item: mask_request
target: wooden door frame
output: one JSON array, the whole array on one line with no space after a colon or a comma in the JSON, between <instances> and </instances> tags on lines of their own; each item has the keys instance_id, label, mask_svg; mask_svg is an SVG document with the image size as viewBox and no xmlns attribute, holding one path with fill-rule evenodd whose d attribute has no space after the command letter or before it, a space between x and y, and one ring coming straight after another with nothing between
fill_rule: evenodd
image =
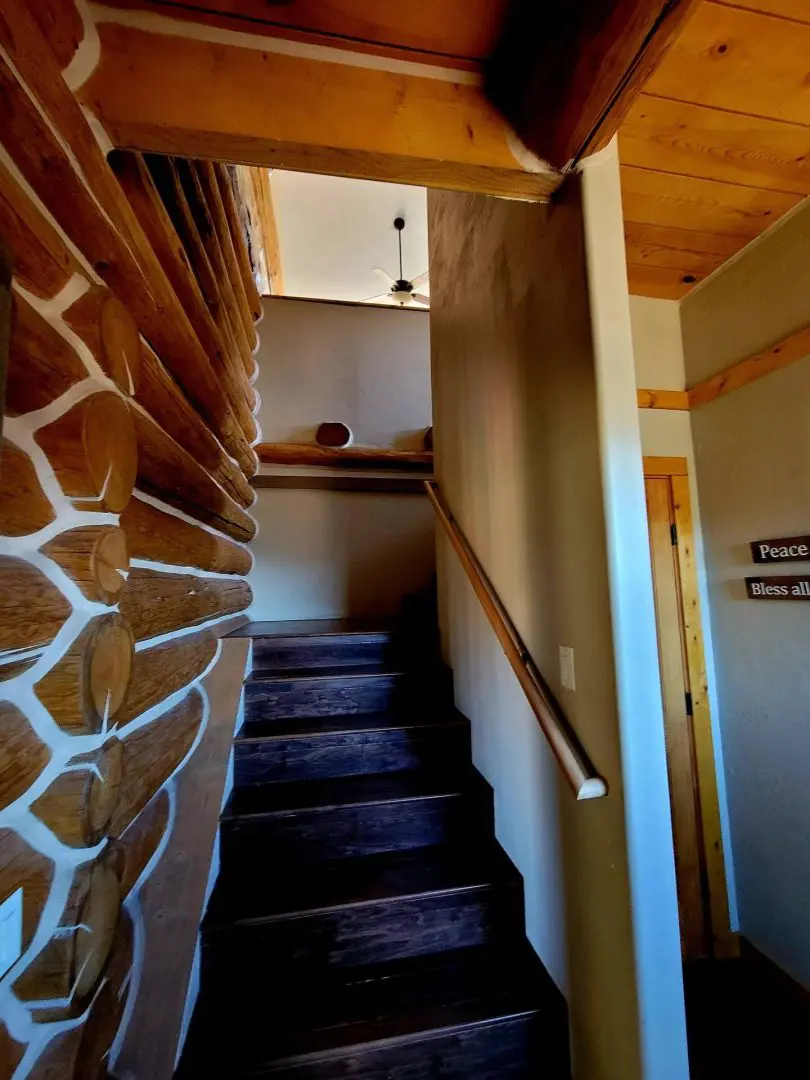
<instances>
[{"instance_id":1,"label":"wooden door frame","mask_svg":"<svg viewBox=\"0 0 810 1080\"><path fill-rule=\"evenodd\" d=\"M738 956L738 940L730 927L727 882L718 788L701 611L688 466L686 457L644 456L644 478L664 478L670 481L678 550L677 561L689 681L692 698L692 721L701 826L704 850L713 954L722 958Z\"/></svg>"}]
</instances>

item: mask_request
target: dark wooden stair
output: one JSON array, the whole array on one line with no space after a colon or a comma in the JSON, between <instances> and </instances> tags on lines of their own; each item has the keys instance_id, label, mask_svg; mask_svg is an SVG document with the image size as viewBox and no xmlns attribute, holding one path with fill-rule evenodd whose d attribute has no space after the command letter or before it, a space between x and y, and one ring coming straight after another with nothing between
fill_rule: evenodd
<instances>
[{"instance_id":1,"label":"dark wooden stair","mask_svg":"<svg viewBox=\"0 0 810 1080\"><path fill-rule=\"evenodd\" d=\"M494 839L492 792L471 764L468 722L453 708L451 681L432 656L392 625L330 623L261 625L253 641L253 671L245 686L245 722L234 743L234 789L221 821L220 872L203 924L200 993L177 1077L181 1080L211 1076L229 1080L263 1076L301 1080L565 1080L569 1077L565 1004L525 938L522 879Z\"/></svg>"}]
</instances>

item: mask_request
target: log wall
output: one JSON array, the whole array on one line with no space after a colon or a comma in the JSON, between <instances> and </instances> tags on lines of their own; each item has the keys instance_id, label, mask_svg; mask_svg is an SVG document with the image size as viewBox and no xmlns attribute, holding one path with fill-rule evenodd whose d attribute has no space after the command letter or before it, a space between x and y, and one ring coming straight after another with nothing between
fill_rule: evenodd
<instances>
[{"instance_id":1,"label":"log wall","mask_svg":"<svg viewBox=\"0 0 810 1080\"><path fill-rule=\"evenodd\" d=\"M211 720L211 701L202 681L219 661L222 635L250 602L248 544L255 532L250 477L256 468L253 375L258 305L241 221L245 213L223 167L184 162L181 169L199 199L185 219L176 200L181 193L137 155L106 156L103 133L88 121L63 75L93 36L74 0L5 0L0 25L0 238L12 251L12 319L0 469L0 901L23 888L23 953L0 978L0 1079L112 1077L131 1017L156 989L149 982L152 909L143 892L173 842L176 791L197 792L202 782L214 817L225 782L229 739L220 738L219 758L198 754ZM208 878L214 818L203 845L183 851L197 881ZM201 253L214 257L215 294L198 272ZM193 940L202 894L195 910L177 910ZM176 971L189 968L192 954L161 959ZM162 1033L166 1061L172 1058L171 1033ZM211 233L194 233L203 214ZM182 1010L183 981L174 989Z\"/></svg>"}]
</instances>

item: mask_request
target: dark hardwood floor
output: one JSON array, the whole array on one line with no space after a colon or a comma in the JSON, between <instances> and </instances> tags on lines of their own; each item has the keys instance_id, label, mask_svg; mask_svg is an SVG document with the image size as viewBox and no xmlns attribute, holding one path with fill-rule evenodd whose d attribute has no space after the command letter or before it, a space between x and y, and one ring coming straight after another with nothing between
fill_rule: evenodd
<instances>
[{"instance_id":1,"label":"dark hardwood floor","mask_svg":"<svg viewBox=\"0 0 810 1080\"><path fill-rule=\"evenodd\" d=\"M523 881L493 837L492 792L471 765L468 722L453 709L450 681L410 620L405 631L389 624L258 624L236 632L253 636L254 667L245 689L245 723L234 744L235 787L220 824L220 874L204 921L200 992L177 1080L269 1078L319 1080L567 1080L569 1074L566 1005L524 937Z\"/></svg>"}]
</instances>

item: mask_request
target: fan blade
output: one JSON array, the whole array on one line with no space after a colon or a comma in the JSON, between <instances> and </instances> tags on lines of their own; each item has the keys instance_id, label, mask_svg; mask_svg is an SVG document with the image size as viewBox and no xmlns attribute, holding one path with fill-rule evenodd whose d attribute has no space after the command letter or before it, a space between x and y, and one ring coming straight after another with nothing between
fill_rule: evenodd
<instances>
[{"instance_id":1,"label":"fan blade","mask_svg":"<svg viewBox=\"0 0 810 1080\"><path fill-rule=\"evenodd\" d=\"M418 288L427 282L429 278L429 271L425 271L425 272L412 279L411 284L414 289Z\"/></svg>"},{"instance_id":2,"label":"fan blade","mask_svg":"<svg viewBox=\"0 0 810 1080\"><path fill-rule=\"evenodd\" d=\"M416 301L421 304L430 307L430 297L424 294L412 293L411 296L412 300Z\"/></svg>"},{"instance_id":3,"label":"fan blade","mask_svg":"<svg viewBox=\"0 0 810 1080\"><path fill-rule=\"evenodd\" d=\"M385 302L389 303L393 302L392 295L390 292L363 299L362 303L378 303Z\"/></svg>"},{"instance_id":4,"label":"fan blade","mask_svg":"<svg viewBox=\"0 0 810 1080\"><path fill-rule=\"evenodd\" d=\"M374 267L373 272L383 277L388 285L393 286L396 284L396 279L391 276L387 271L380 267Z\"/></svg>"}]
</instances>

